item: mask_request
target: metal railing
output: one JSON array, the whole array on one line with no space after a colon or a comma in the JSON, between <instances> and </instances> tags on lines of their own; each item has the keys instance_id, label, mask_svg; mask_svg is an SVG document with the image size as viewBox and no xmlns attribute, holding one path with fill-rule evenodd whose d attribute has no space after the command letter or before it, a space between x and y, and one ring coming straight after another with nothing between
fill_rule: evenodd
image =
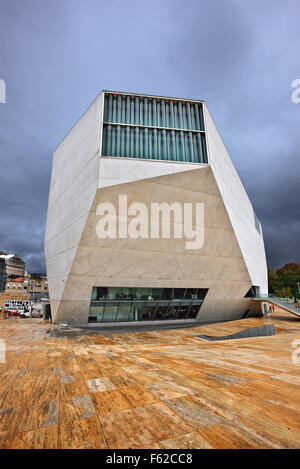
<instances>
[{"instance_id":1,"label":"metal railing","mask_svg":"<svg viewBox=\"0 0 300 469\"><path fill-rule=\"evenodd\" d=\"M294 302L294 300L288 297L279 297L275 295L271 294L259 294L254 297L254 299L263 300L267 301L276 305L281 306L285 309L286 309L300 316L300 301Z\"/></svg>"}]
</instances>

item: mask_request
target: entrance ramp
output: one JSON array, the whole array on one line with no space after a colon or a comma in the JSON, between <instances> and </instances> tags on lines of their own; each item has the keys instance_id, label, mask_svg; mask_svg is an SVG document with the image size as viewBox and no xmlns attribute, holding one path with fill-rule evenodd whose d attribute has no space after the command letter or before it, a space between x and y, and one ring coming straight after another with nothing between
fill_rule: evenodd
<instances>
[{"instance_id":1,"label":"entrance ramp","mask_svg":"<svg viewBox=\"0 0 300 469\"><path fill-rule=\"evenodd\" d=\"M293 303L283 298L275 297L277 296L265 295L261 295L254 298L252 298L256 301L265 302L272 304L279 307L292 314L300 318L300 304L298 303Z\"/></svg>"}]
</instances>

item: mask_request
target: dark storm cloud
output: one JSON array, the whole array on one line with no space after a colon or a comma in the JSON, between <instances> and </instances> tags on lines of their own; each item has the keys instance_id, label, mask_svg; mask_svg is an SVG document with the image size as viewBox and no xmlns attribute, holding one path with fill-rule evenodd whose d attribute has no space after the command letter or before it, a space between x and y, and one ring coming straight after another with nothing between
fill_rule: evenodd
<instances>
[{"instance_id":1,"label":"dark storm cloud","mask_svg":"<svg viewBox=\"0 0 300 469\"><path fill-rule=\"evenodd\" d=\"M0 0L0 78L5 79L7 87L7 105L0 104L0 201L0 250L16 252L26 259L30 271L44 271L43 242L53 149L102 88L205 99L263 225L268 261L271 266L278 267L287 262L300 261L300 188L299 180L300 168L300 106L291 102L291 81L300 77L298 46L300 37L298 25L300 6L297 1L280 1L180 0L149 1L51 0L9 0Z\"/></svg>"}]
</instances>

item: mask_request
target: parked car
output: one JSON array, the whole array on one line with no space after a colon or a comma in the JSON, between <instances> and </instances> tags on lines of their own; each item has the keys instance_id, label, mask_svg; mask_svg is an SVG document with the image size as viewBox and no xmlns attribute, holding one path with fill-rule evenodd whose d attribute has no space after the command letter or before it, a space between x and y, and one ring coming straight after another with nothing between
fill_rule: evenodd
<instances>
[{"instance_id":1,"label":"parked car","mask_svg":"<svg viewBox=\"0 0 300 469\"><path fill-rule=\"evenodd\" d=\"M31 308L31 313L30 317L43 317L43 309L41 305L39 304L33 304Z\"/></svg>"},{"instance_id":2,"label":"parked car","mask_svg":"<svg viewBox=\"0 0 300 469\"><path fill-rule=\"evenodd\" d=\"M29 317L31 316L30 311L24 309L20 309L22 310L19 310L19 313L20 317L27 318L25 317Z\"/></svg>"},{"instance_id":3,"label":"parked car","mask_svg":"<svg viewBox=\"0 0 300 469\"><path fill-rule=\"evenodd\" d=\"M10 316L11 315L18 315L19 313L19 309L17 308L11 307L7 307L4 309L4 313L5 313Z\"/></svg>"}]
</instances>

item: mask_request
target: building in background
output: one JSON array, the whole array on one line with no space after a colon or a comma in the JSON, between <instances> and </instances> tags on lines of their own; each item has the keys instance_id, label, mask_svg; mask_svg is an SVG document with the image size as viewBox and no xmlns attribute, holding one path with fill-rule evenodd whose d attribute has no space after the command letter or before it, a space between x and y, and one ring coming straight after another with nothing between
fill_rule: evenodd
<instances>
[{"instance_id":1,"label":"building in background","mask_svg":"<svg viewBox=\"0 0 300 469\"><path fill-rule=\"evenodd\" d=\"M30 301L38 301L41 299L47 299L49 295L48 292L48 284L47 277L42 274L28 274L25 268L26 264L19 256L12 254L0 253L0 308L6 306L16 306L20 307L25 306L27 307Z\"/></svg>"},{"instance_id":2,"label":"building in background","mask_svg":"<svg viewBox=\"0 0 300 469\"><path fill-rule=\"evenodd\" d=\"M6 279L6 268L5 259L0 257L0 293L4 291L5 291Z\"/></svg>"},{"instance_id":3,"label":"building in background","mask_svg":"<svg viewBox=\"0 0 300 469\"><path fill-rule=\"evenodd\" d=\"M11 278L24 277L25 271L25 261L24 261L18 256L14 254L6 254L2 253L1 255L0 253L0 260L4 261L5 267L5 271L6 279Z\"/></svg>"},{"instance_id":4,"label":"building in background","mask_svg":"<svg viewBox=\"0 0 300 469\"><path fill-rule=\"evenodd\" d=\"M27 282L28 292L30 295L31 300L35 300L34 301L46 298L48 298L49 295L48 290L48 281L46 276L41 274L30 274L23 280Z\"/></svg>"},{"instance_id":5,"label":"building in background","mask_svg":"<svg viewBox=\"0 0 300 469\"><path fill-rule=\"evenodd\" d=\"M39 300L42 298L48 298L48 284L47 277L41 274L27 274L23 277L15 278L10 278L6 280L5 294L17 292L20 293L29 294L30 300L35 301Z\"/></svg>"},{"instance_id":6,"label":"building in background","mask_svg":"<svg viewBox=\"0 0 300 469\"><path fill-rule=\"evenodd\" d=\"M45 241L45 252L53 322L79 325L140 321L208 321L240 319L261 306L249 296L250 289L267 294L267 270L262 227L204 101L106 91L102 91L54 152ZM204 204L204 246L192 251L185 248L186 239L140 238L99 238L95 230L100 219L97 209L100 203L107 202L117 208L114 217L121 225L123 213L119 207L119 195L126 195L129 204L139 202L150 208L151 203ZM169 225L172 231L178 228L170 218Z\"/></svg>"}]
</instances>

